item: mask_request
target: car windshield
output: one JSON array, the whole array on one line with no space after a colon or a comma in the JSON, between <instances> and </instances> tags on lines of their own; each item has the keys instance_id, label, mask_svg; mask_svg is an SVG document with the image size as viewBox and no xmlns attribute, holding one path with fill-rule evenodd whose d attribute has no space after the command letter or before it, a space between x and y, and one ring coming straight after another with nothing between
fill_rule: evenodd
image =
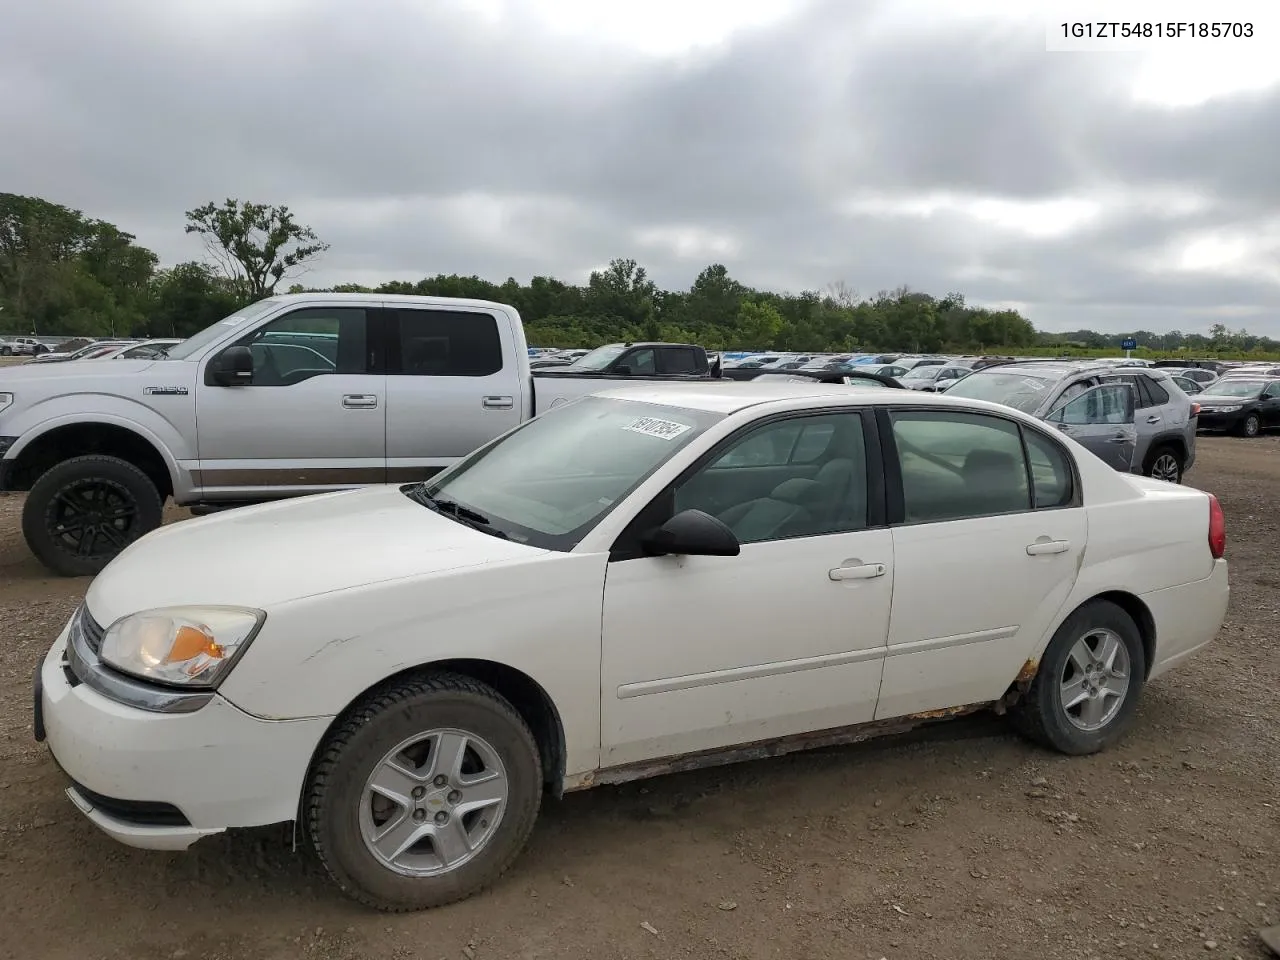
<instances>
[{"instance_id":1,"label":"car windshield","mask_svg":"<svg viewBox=\"0 0 1280 960\"><path fill-rule=\"evenodd\" d=\"M1041 405L1050 387L1056 381L1023 373L976 371L958 380L947 391L948 396L957 396L1003 404L1027 413L1032 413Z\"/></svg>"},{"instance_id":2,"label":"car windshield","mask_svg":"<svg viewBox=\"0 0 1280 960\"><path fill-rule=\"evenodd\" d=\"M277 306L281 301L277 298L268 298L256 302L209 326L185 340L169 348L157 359L178 360L186 359L210 344L220 339L228 333L230 329L257 318Z\"/></svg>"},{"instance_id":3,"label":"car windshield","mask_svg":"<svg viewBox=\"0 0 1280 960\"><path fill-rule=\"evenodd\" d=\"M900 379L925 380L929 380L936 379L938 375L944 368L938 365L930 365L926 366L917 366L907 371Z\"/></svg>"},{"instance_id":4,"label":"car windshield","mask_svg":"<svg viewBox=\"0 0 1280 960\"><path fill-rule=\"evenodd\" d=\"M545 549L570 551L607 513L674 454L721 419L724 415L679 407L590 396L571 402L537 417L467 457L431 480L405 489L448 515L479 524L488 532Z\"/></svg>"},{"instance_id":5,"label":"car windshield","mask_svg":"<svg viewBox=\"0 0 1280 960\"><path fill-rule=\"evenodd\" d=\"M599 371L607 367L623 353L626 348L624 344L610 344L595 349L582 356L571 364L572 370Z\"/></svg>"},{"instance_id":6,"label":"car windshield","mask_svg":"<svg viewBox=\"0 0 1280 960\"><path fill-rule=\"evenodd\" d=\"M1199 396L1206 399L1213 397L1244 398L1254 398L1259 396L1266 385L1264 382L1249 380L1225 380L1216 382L1204 390Z\"/></svg>"}]
</instances>

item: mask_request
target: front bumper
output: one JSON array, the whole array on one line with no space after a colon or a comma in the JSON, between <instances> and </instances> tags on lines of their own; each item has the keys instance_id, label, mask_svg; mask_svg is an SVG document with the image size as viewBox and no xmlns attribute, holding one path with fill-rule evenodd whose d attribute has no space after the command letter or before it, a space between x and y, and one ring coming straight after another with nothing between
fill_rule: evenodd
<instances>
[{"instance_id":1,"label":"front bumper","mask_svg":"<svg viewBox=\"0 0 1280 960\"><path fill-rule=\"evenodd\" d=\"M159 713L120 704L77 681L64 666L68 632L65 628L40 667L37 683L36 723L57 763L73 783L66 794L93 823L113 838L134 847L183 850L201 838L233 828L258 826L295 819L307 766L332 718L272 721L251 717L217 694L197 712L176 714Z\"/></svg>"},{"instance_id":2,"label":"front bumper","mask_svg":"<svg viewBox=\"0 0 1280 960\"><path fill-rule=\"evenodd\" d=\"M1197 419L1197 430L1231 431L1239 428L1250 411L1243 410L1226 413L1218 413L1201 409Z\"/></svg>"}]
</instances>

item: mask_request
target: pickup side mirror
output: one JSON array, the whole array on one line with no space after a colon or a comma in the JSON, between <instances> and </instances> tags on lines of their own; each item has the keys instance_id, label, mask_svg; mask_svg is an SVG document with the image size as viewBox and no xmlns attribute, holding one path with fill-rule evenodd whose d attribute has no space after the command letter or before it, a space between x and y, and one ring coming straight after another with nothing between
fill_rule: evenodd
<instances>
[{"instance_id":1,"label":"pickup side mirror","mask_svg":"<svg viewBox=\"0 0 1280 960\"><path fill-rule=\"evenodd\" d=\"M688 509L674 515L661 526L650 531L640 540L644 551L650 556L673 555L704 556L737 556L740 552L740 542L731 529L718 519L700 510Z\"/></svg>"},{"instance_id":2,"label":"pickup side mirror","mask_svg":"<svg viewBox=\"0 0 1280 960\"><path fill-rule=\"evenodd\" d=\"M210 379L216 385L227 386L252 384L253 375L253 359L251 351L247 346L237 345L228 348L211 360L209 365Z\"/></svg>"}]
</instances>

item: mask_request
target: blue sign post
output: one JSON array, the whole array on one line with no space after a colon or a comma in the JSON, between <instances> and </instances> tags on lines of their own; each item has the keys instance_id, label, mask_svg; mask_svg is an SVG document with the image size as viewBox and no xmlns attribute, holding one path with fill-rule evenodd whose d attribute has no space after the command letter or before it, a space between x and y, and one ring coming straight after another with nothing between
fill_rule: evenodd
<instances>
[{"instance_id":1,"label":"blue sign post","mask_svg":"<svg viewBox=\"0 0 1280 960\"><path fill-rule=\"evenodd\" d=\"M1138 348L1137 340L1133 338L1126 338L1121 341L1121 347L1127 352Z\"/></svg>"}]
</instances>

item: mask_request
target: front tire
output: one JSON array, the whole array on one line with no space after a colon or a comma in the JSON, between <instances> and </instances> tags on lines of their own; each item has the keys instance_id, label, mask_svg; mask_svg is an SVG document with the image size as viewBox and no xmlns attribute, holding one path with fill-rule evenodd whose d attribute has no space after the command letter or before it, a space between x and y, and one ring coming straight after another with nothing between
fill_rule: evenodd
<instances>
[{"instance_id":1,"label":"front tire","mask_svg":"<svg viewBox=\"0 0 1280 960\"><path fill-rule=\"evenodd\" d=\"M1183 460L1176 448L1167 444L1156 447L1149 456L1145 472L1147 476L1177 484L1182 483L1183 471Z\"/></svg>"},{"instance_id":2,"label":"front tire","mask_svg":"<svg viewBox=\"0 0 1280 960\"><path fill-rule=\"evenodd\" d=\"M532 732L513 706L491 688L461 675L439 674L403 680L373 693L355 707L329 735L310 774L304 798L304 826L329 875L350 897L382 911L403 912L444 905L470 896L492 883L510 866L525 845L537 817L542 794L541 759Z\"/></svg>"},{"instance_id":3,"label":"front tire","mask_svg":"<svg viewBox=\"0 0 1280 960\"><path fill-rule=\"evenodd\" d=\"M127 461L111 456L88 455L73 458L55 465L36 480L28 494L22 516L23 534L32 552L46 567L62 576L90 576L98 573L127 546L161 524L163 501L158 488L142 470Z\"/></svg>"},{"instance_id":4,"label":"front tire","mask_svg":"<svg viewBox=\"0 0 1280 960\"><path fill-rule=\"evenodd\" d=\"M1025 697L1012 709L1012 718L1019 731L1034 741L1067 755L1084 755L1099 752L1120 737L1131 723L1146 676L1146 656L1141 636L1132 618L1117 605L1100 599L1083 604L1061 625L1045 651L1037 673Z\"/></svg>"},{"instance_id":5,"label":"front tire","mask_svg":"<svg viewBox=\"0 0 1280 960\"><path fill-rule=\"evenodd\" d=\"M1251 413L1245 418L1240 427L1240 434L1247 438L1255 438L1261 433L1261 424L1260 417L1255 413Z\"/></svg>"}]
</instances>

